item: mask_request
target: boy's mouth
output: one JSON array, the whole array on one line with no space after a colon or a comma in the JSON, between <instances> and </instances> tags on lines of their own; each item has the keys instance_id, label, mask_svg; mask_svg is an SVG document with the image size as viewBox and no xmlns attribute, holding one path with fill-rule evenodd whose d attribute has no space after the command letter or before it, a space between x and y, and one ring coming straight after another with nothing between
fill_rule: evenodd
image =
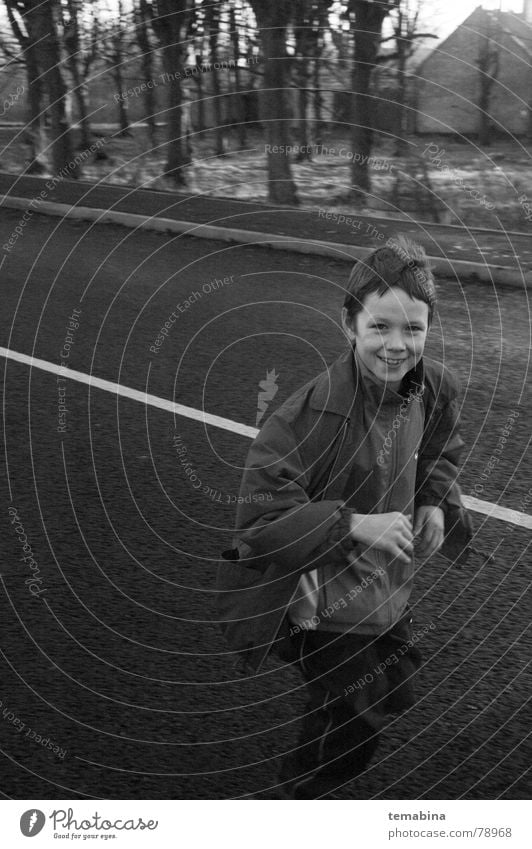
<instances>
[{"instance_id":1,"label":"boy's mouth","mask_svg":"<svg viewBox=\"0 0 532 849\"><path fill-rule=\"evenodd\" d=\"M394 367L398 366L402 364L406 361L406 358L396 359L387 358L377 355L379 359L387 365Z\"/></svg>"}]
</instances>

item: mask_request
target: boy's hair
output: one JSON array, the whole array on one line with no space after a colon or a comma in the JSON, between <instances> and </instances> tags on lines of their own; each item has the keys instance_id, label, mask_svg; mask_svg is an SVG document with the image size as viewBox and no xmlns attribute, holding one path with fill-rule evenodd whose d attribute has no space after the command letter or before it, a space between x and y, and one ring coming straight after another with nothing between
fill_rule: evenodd
<instances>
[{"instance_id":1,"label":"boy's hair","mask_svg":"<svg viewBox=\"0 0 532 849\"><path fill-rule=\"evenodd\" d=\"M385 246L377 249L364 260L360 260L354 265L348 281L344 306L347 310L349 323L353 324L357 314L363 309L365 297L373 293L383 296L391 287L400 288L411 297L425 302L429 309L429 326L432 321L436 302L436 289L433 275L423 248L402 234L389 238Z\"/></svg>"}]
</instances>

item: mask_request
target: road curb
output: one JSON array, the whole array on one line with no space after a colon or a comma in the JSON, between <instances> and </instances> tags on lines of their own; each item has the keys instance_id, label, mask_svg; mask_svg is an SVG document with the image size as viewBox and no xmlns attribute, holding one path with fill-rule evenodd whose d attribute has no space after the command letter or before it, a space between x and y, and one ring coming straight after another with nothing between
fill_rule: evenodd
<instances>
[{"instance_id":1,"label":"road curb","mask_svg":"<svg viewBox=\"0 0 532 849\"><path fill-rule=\"evenodd\" d=\"M199 238L265 247L310 255L319 255L350 262L366 257L375 248L370 248L291 236L253 231L122 212L91 207L75 206L48 201L41 201L35 213L96 222L117 224L133 229L142 229L193 236ZM511 267L436 257L428 257L436 274L441 277L464 281L468 280L504 287L523 289L532 289L532 272L525 273ZM27 210L31 199L0 194L0 207Z\"/></svg>"}]
</instances>

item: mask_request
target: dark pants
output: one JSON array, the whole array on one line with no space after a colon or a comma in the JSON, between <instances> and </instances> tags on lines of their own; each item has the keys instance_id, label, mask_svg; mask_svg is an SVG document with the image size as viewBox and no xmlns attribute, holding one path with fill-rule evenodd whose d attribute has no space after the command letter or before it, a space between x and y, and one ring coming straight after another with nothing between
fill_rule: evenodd
<instances>
[{"instance_id":1,"label":"dark pants","mask_svg":"<svg viewBox=\"0 0 532 849\"><path fill-rule=\"evenodd\" d=\"M411 633L409 617L405 617L391 631L379 636L368 637L317 630L300 632L292 637L299 659L299 665L307 683L309 698L300 733L297 749L284 760L279 777L292 797L298 799L320 798L360 775L368 765L378 745L378 737L390 714L402 712L415 703L413 678L421 660L420 652L407 642Z\"/></svg>"}]
</instances>

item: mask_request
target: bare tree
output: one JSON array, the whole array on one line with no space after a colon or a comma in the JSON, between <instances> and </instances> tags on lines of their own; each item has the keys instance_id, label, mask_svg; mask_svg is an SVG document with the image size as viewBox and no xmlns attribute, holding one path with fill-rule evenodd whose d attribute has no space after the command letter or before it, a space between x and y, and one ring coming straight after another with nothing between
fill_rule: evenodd
<instances>
[{"instance_id":1,"label":"bare tree","mask_svg":"<svg viewBox=\"0 0 532 849\"><path fill-rule=\"evenodd\" d=\"M286 34L291 12L291 3L287 0L250 0L259 28L264 59L264 74L262 78L261 119L266 128L269 191L269 199L274 203L298 204L296 188L292 178L290 162L286 152L289 142L289 114L286 95L287 82L286 65Z\"/></svg>"},{"instance_id":2,"label":"bare tree","mask_svg":"<svg viewBox=\"0 0 532 849\"><path fill-rule=\"evenodd\" d=\"M222 105L220 83L217 66L219 66L218 57L218 44L220 33L221 11L222 0L204 0L203 6L205 11L205 27L209 45L210 75L212 87L215 128L214 127L215 141L215 156L221 156L225 153L224 140Z\"/></svg>"},{"instance_id":3,"label":"bare tree","mask_svg":"<svg viewBox=\"0 0 532 849\"><path fill-rule=\"evenodd\" d=\"M6 0L6 6L13 31L25 51L31 114L29 128L32 139L33 152L39 157L42 152L44 102L46 97L46 111L49 118L49 146L54 171L62 173L67 165L70 178L76 178L79 174L79 165L73 161L72 133L67 118L67 90L61 69L61 54L57 23L60 16L59 0L49 0L45 3L35 0Z\"/></svg>"},{"instance_id":4,"label":"bare tree","mask_svg":"<svg viewBox=\"0 0 532 849\"><path fill-rule=\"evenodd\" d=\"M101 34L100 41L100 54L109 68L109 72L113 80L116 94L120 95L126 87L124 83L124 67L129 58L129 53L132 46L124 0L107 0L106 7L106 13L107 23ZM120 135L129 135L129 105L128 98L119 96L117 100L119 115Z\"/></svg>"},{"instance_id":5,"label":"bare tree","mask_svg":"<svg viewBox=\"0 0 532 849\"><path fill-rule=\"evenodd\" d=\"M55 172L62 172L67 165L70 178L78 178L80 169L78 165L70 166L73 156L72 134L67 117L67 90L61 70L61 53L56 21L59 13L57 0L52 0L48 3L43 3L38 0L32 0L25 16L29 27L35 35L35 43L39 65L48 94L48 111L50 119L49 136L53 167Z\"/></svg>"},{"instance_id":6,"label":"bare tree","mask_svg":"<svg viewBox=\"0 0 532 849\"><path fill-rule=\"evenodd\" d=\"M233 102L236 106L237 126L238 140L240 149L246 148L246 126L245 101L241 91L242 88L240 62L242 57L240 31L241 21L240 17L242 10L239 3L235 9L235 3L231 3L229 7L229 27L234 59L234 77ZM237 11L239 14L238 25L237 22Z\"/></svg>"},{"instance_id":7,"label":"bare tree","mask_svg":"<svg viewBox=\"0 0 532 849\"><path fill-rule=\"evenodd\" d=\"M377 57L381 40L382 25L385 18L400 0L349 0L348 10L354 41L354 59L352 69L352 100L353 108L351 138L351 143L353 156L351 162L351 179L352 183L350 198L357 203L363 203L370 190L370 179L368 161L371 152L373 136L375 111L371 96L371 76L377 62Z\"/></svg>"},{"instance_id":8,"label":"bare tree","mask_svg":"<svg viewBox=\"0 0 532 849\"><path fill-rule=\"evenodd\" d=\"M296 161L312 160L312 156L310 150L307 115L308 103L308 87L311 45L313 40L311 31L312 23L313 0L293 0L294 25L295 55L295 70L297 90L298 113L297 120L298 144L299 150L296 155Z\"/></svg>"},{"instance_id":9,"label":"bare tree","mask_svg":"<svg viewBox=\"0 0 532 849\"><path fill-rule=\"evenodd\" d=\"M183 108L181 78L181 70L184 64L185 49L185 37L188 31L188 22L194 8L191 0L153 0L153 27L161 47L166 87L168 94L168 134L166 175L177 185L186 185L183 169L190 161L186 143L186 136L183 132Z\"/></svg>"},{"instance_id":10,"label":"bare tree","mask_svg":"<svg viewBox=\"0 0 532 849\"><path fill-rule=\"evenodd\" d=\"M205 50L205 5L204 0L195 0L194 14L190 16L188 36L190 40L192 52L195 59L197 69L200 69L207 64L204 54ZM191 77L196 86L195 106L197 111L195 117L195 129L201 134L206 128L206 123L204 88L204 79L203 72L193 73Z\"/></svg>"},{"instance_id":11,"label":"bare tree","mask_svg":"<svg viewBox=\"0 0 532 849\"><path fill-rule=\"evenodd\" d=\"M319 136L322 130L323 118L322 112L323 106L323 100L321 92L320 75L320 70L323 66L324 32L329 30L329 10L333 0L315 0L314 13L313 37L312 41L313 51L313 98L315 125L315 135Z\"/></svg>"},{"instance_id":12,"label":"bare tree","mask_svg":"<svg viewBox=\"0 0 532 849\"><path fill-rule=\"evenodd\" d=\"M297 161L309 160L312 158L310 150L308 121L309 85L312 64L312 76L316 130L319 134L322 121L322 101L320 87L319 69L322 63L321 48L323 44L323 30L327 27L328 11L333 0L296 0L293 4L295 52L295 65L298 105L298 124L299 150L296 156Z\"/></svg>"},{"instance_id":13,"label":"bare tree","mask_svg":"<svg viewBox=\"0 0 532 849\"><path fill-rule=\"evenodd\" d=\"M381 61L391 69L396 78L395 101L398 107L398 121L396 143L396 156L402 156L409 152L406 137L408 132L409 120L410 93L408 87L408 64L415 50L418 41L427 38L438 39L436 34L418 31L420 14L425 0L399 0L397 6L391 13L391 19L393 34L389 38L381 39L381 45L391 40L395 40L395 50Z\"/></svg>"},{"instance_id":14,"label":"bare tree","mask_svg":"<svg viewBox=\"0 0 532 849\"><path fill-rule=\"evenodd\" d=\"M81 133L81 142L83 149L89 147L91 139L90 121L88 115L87 98L88 90L86 81L89 75L90 68L96 57L99 32L99 25L98 16L95 12L95 5L94 0L62 0L59 9L61 13L61 21L63 29L63 42L67 56L67 66L72 78L72 95L76 102Z\"/></svg>"},{"instance_id":15,"label":"bare tree","mask_svg":"<svg viewBox=\"0 0 532 849\"><path fill-rule=\"evenodd\" d=\"M141 55L143 81L150 84L153 79L154 75L154 48L150 35L150 26L153 10L147 0L136 0L133 13L136 37ZM151 84L146 86L143 93L146 117L151 143L155 145L156 129L156 99L154 86Z\"/></svg>"},{"instance_id":16,"label":"bare tree","mask_svg":"<svg viewBox=\"0 0 532 849\"><path fill-rule=\"evenodd\" d=\"M490 114L490 105L493 87L498 77L500 66L501 38L502 30L497 13L484 10L479 10L483 17L484 21L483 31L479 33L478 57L476 61L479 71L479 97L478 101L479 115L478 131L479 143L486 146L490 144L492 135L492 124Z\"/></svg>"},{"instance_id":17,"label":"bare tree","mask_svg":"<svg viewBox=\"0 0 532 849\"><path fill-rule=\"evenodd\" d=\"M526 122L525 137L528 142L532 142L532 63L527 70L528 84L528 90L530 93L528 99L527 110L525 110Z\"/></svg>"},{"instance_id":18,"label":"bare tree","mask_svg":"<svg viewBox=\"0 0 532 849\"><path fill-rule=\"evenodd\" d=\"M42 173L46 167L44 156L46 141L43 104L43 86L39 70L34 37L23 17L27 9L27 3L19 0L5 0L8 17L13 33L20 47L20 54L25 65L28 88L28 102L29 112L25 135L30 147L30 161L27 171L31 173Z\"/></svg>"}]
</instances>

